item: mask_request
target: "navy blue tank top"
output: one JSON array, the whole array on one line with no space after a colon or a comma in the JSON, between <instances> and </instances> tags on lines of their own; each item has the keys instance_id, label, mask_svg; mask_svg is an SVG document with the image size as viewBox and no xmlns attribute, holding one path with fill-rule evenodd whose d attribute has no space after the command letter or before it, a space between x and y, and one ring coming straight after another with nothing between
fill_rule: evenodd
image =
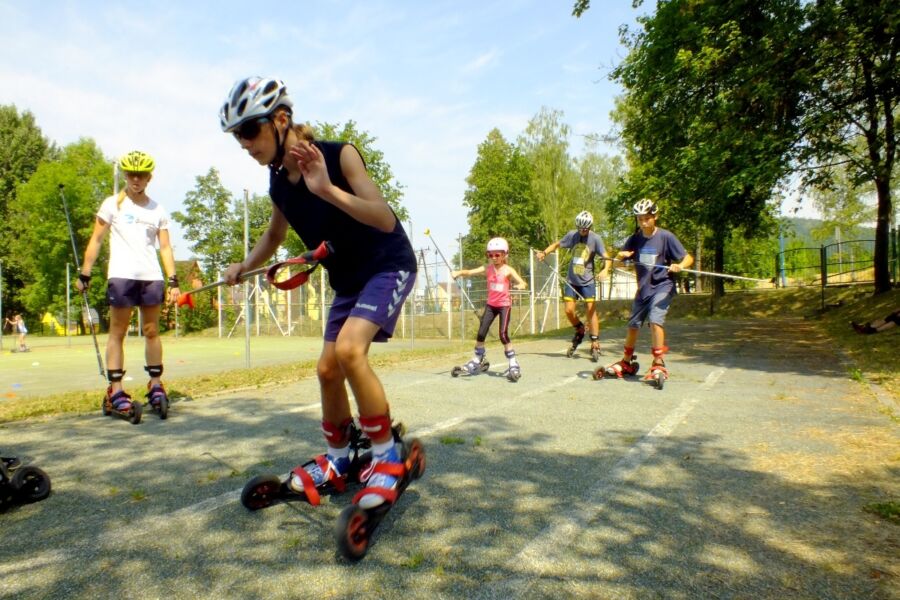
<instances>
[{"instance_id":1,"label":"navy blue tank top","mask_svg":"<svg viewBox=\"0 0 900 600\"><path fill-rule=\"evenodd\" d=\"M286 168L271 170L269 196L309 250L314 249L323 241L331 241L335 253L320 262L328 271L330 285L339 296L357 295L373 276L379 273L398 271L416 272L417 264L410 242L398 218L392 232L385 232L363 223L309 191L303 178L295 185L289 181ZM348 193L354 193L341 168L339 155L346 143L340 142L316 141L312 143L323 153L327 171L332 183Z\"/></svg>"}]
</instances>

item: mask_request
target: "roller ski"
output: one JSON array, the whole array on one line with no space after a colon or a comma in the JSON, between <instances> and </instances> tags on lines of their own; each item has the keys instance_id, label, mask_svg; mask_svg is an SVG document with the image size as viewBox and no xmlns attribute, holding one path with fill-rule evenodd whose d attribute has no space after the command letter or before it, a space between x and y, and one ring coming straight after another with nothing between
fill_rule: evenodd
<instances>
[{"instance_id":1,"label":"roller ski","mask_svg":"<svg viewBox=\"0 0 900 600\"><path fill-rule=\"evenodd\" d=\"M481 348L476 348L474 357L463 365L453 367L451 371L451 376L455 378L461 375L473 376L488 371L490 364L485 358L485 352L483 347Z\"/></svg>"},{"instance_id":2,"label":"roller ski","mask_svg":"<svg viewBox=\"0 0 900 600\"><path fill-rule=\"evenodd\" d=\"M425 449L418 439L403 441L395 429L394 434L394 446L389 453L380 459L373 459L371 466L367 470L372 473L367 479L367 486L355 495L352 504L344 509L339 517L335 531L335 537L339 554L349 561L357 561L365 556L377 527L413 480L420 478L424 473L426 464Z\"/></svg>"},{"instance_id":3,"label":"roller ski","mask_svg":"<svg viewBox=\"0 0 900 600\"><path fill-rule=\"evenodd\" d=\"M148 405L151 411L157 414L161 420L167 419L169 402L164 388L162 384L152 385L148 382L148 391L146 395Z\"/></svg>"},{"instance_id":4,"label":"roller ski","mask_svg":"<svg viewBox=\"0 0 900 600\"><path fill-rule=\"evenodd\" d=\"M348 484L359 483L361 470L371 462L371 441L351 420L342 428L337 428L324 421L322 426L328 440L329 433L338 439L342 436L349 437L348 456L338 458L322 454L293 469L286 479L282 480L278 475L272 474L261 475L253 478L244 486L241 496L241 504L250 511L254 511L266 508L280 502L305 501L315 506L320 504L322 494L344 493ZM398 424L396 428L400 432L403 426Z\"/></svg>"},{"instance_id":5,"label":"roller ski","mask_svg":"<svg viewBox=\"0 0 900 600\"><path fill-rule=\"evenodd\" d=\"M658 390L662 390L666 381L669 376L663 356L669 347L652 348L654 360L647 373L644 377L644 381L654 385Z\"/></svg>"},{"instance_id":6,"label":"roller ski","mask_svg":"<svg viewBox=\"0 0 900 600\"><path fill-rule=\"evenodd\" d=\"M18 458L10 457L0 457L0 512L3 512L12 506L36 502L47 498L51 491L51 482L49 476L42 470L34 466L23 466Z\"/></svg>"},{"instance_id":7,"label":"roller ski","mask_svg":"<svg viewBox=\"0 0 900 600\"><path fill-rule=\"evenodd\" d=\"M592 334L591 336L591 348L590 346L591 360L593 362L599 362L600 357L601 353L598 336Z\"/></svg>"},{"instance_id":8,"label":"roller ski","mask_svg":"<svg viewBox=\"0 0 900 600\"><path fill-rule=\"evenodd\" d=\"M507 379L511 382L516 383L521 377L521 368L517 361L515 351L513 350L509 350L505 352L505 354L509 361L509 366L505 374Z\"/></svg>"},{"instance_id":9,"label":"roller ski","mask_svg":"<svg viewBox=\"0 0 900 600\"><path fill-rule=\"evenodd\" d=\"M632 354L628 360L624 358L609 365L596 369L593 374L593 379L598 380L603 378L616 379L622 379L627 376L633 376L637 375L640 366L637 360L637 356Z\"/></svg>"},{"instance_id":10,"label":"roller ski","mask_svg":"<svg viewBox=\"0 0 900 600\"><path fill-rule=\"evenodd\" d=\"M585 327L583 323L579 323L579 324L575 326L575 333L572 339L570 348L566 351L566 356L570 358L573 357L578 347L583 340L585 335Z\"/></svg>"},{"instance_id":11,"label":"roller ski","mask_svg":"<svg viewBox=\"0 0 900 600\"><path fill-rule=\"evenodd\" d=\"M142 406L140 402L133 402L131 396L127 394L124 390L120 390L114 393L110 385L101 403L103 416L115 416L131 422L132 424L136 425L140 423L142 416Z\"/></svg>"}]
</instances>

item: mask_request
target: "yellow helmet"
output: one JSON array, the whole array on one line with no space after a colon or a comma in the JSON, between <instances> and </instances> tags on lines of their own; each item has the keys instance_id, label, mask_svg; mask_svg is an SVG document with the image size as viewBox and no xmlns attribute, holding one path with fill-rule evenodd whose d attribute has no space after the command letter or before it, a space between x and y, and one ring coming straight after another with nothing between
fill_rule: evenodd
<instances>
[{"instance_id":1,"label":"yellow helmet","mask_svg":"<svg viewBox=\"0 0 900 600\"><path fill-rule=\"evenodd\" d=\"M150 173L154 170L155 164L153 158L149 155L143 152L135 150L121 157L119 161L119 165L120 169L127 172Z\"/></svg>"}]
</instances>

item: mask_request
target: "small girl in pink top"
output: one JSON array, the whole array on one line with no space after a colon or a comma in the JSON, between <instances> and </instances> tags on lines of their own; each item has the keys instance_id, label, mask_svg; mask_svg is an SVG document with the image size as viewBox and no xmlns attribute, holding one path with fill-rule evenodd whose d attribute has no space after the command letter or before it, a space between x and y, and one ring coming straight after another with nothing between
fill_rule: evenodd
<instances>
[{"instance_id":1,"label":"small girl in pink top","mask_svg":"<svg viewBox=\"0 0 900 600\"><path fill-rule=\"evenodd\" d=\"M504 344L505 354L509 361L508 378L512 381L518 381L520 374L520 368L508 332L511 302L510 295L510 280L514 280L516 289L523 290L528 286L515 269L507 264L509 246L506 240L498 237L490 240L487 245L487 257L491 260L490 264L472 269L453 271L450 275L455 279L460 276L470 276L485 273L487 279L488 291L487 303L477 336L474 356L464 367L469 374L473 375L486 370L485 351L484 343L490 326L496 317L500 315L499 332L499 340Z\"/></svg>"}]
</instances>

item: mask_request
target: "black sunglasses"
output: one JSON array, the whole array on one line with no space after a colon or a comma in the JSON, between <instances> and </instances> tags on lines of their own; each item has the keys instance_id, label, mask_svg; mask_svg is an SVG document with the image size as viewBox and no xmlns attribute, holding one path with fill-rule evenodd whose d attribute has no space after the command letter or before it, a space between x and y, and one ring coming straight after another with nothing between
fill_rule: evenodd
<instances>
[{"instance_id":1,"label":"black sunglasses","mask_svg":"<svg viewBox=\"0 0 900 600\"><path fill-rule=\"evenodd\" d=\"M261 125L270 121L270 119L266 117L260 118L244 122L236 129L231 132L237 141L244 140L251 141L259 135L261 131Z\"/></svg>"}]
</instances>

